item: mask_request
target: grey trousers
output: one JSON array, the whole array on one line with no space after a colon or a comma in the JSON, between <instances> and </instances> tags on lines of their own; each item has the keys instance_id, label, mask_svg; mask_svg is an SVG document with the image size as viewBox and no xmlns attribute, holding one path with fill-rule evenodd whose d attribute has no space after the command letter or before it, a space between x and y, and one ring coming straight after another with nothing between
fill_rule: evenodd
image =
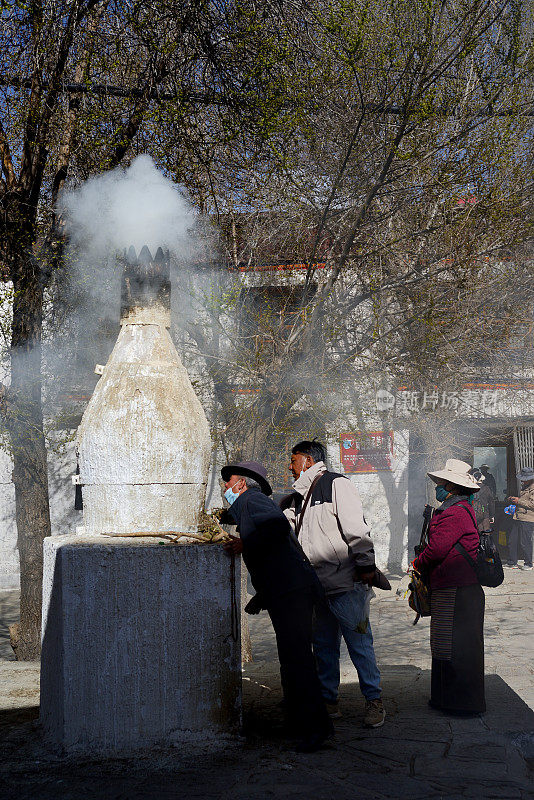
<instances>
[{"instance_id":1,"label":"grey trousers","mask_svg":"<svg viewBox=\"0 0 534 800\"><path fill-rule=\"evenodd\" d=\"M523 557L525 566L532 566L533 560L533 544L534 522L526 522L515 520L509 535L509 547L508 552L509 562L516 564L519 558Z\"/></svg>"}]
</instances>

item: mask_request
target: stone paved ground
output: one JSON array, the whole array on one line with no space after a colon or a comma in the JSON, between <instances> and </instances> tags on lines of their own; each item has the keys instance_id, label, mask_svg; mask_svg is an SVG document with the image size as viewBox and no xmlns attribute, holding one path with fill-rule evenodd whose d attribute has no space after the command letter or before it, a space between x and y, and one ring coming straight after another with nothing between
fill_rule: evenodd
<instances>
[{"instance_id":1,"label":"stone paved ground","mask_svg":"<svg viewBox=\"0 0 534 800\"><path fill-rule=\"evenodd\" d=\"M372 619L388 715L385 727L372 732L361 728L363 704L354 672L345 652L342 661L342 690L343 718L336 723L336 745L313 755L295 754L283 737L278 676L272 632L265 614L251 619L255 661L244 671L245 723L246 736L238 741L148 752L131 759L101 761L61 758L49 752L41 743L38 724L38 665L13 662L7 640L7 623L16 617L17 599L14 593L0 594L0 800L38 800L143 800L147 799L260 800L285 797L294 800L349 800L354 798L448 800L459 798L534 798L534 671L532 660L534 645L534 573L507 572L505 586L487 592L486 634L487 714L472 719L450 718L428 708L429 680L428 619L412 627L413 615L400 595L383 593L373 602Z\"/></svg>"}]
</instances>

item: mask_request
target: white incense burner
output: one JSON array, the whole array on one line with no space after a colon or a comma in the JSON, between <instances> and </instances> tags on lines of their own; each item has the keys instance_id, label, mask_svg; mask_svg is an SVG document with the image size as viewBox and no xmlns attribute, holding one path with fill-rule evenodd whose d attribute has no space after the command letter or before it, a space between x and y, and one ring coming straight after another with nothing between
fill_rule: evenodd
<instances>
[{"instance_id":1,"label":"white incense burner","mask_svg":"<svg viewBox=\"0 0 534 800\"><path fill-rule=\"evenodd\" d=\"M129 305L123 315L120 334L84 414L76 437L83 497L84 528L86 534L177 531L192 532L197 529L198 516L204 500L211 445L208 421L169 334L169 313L157 296L145 306Z\"/></svg>"}]
</instances>

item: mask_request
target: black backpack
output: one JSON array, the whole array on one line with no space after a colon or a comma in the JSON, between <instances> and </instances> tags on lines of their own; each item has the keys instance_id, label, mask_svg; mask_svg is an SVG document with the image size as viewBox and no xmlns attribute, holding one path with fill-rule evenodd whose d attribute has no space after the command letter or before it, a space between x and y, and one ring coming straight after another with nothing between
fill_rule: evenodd
<instances>
[{"instance_id":1,"label":"black backpack","mask_svg":"<svg viewBox=\"0 0 534 800\"><path fill-rule=\"evenodd\" d=\"M504 580L504 573L500 556L496 546L490 533L481 533L479 536L479 544L475 562L471 557L463 546L459 542L455 545L455 549L465 558L472 567L481 585L491 587L496 587L502 584ZM470 509L461 504L469 513L476 525L476 519Z\"/></svg>"}]
</instances>

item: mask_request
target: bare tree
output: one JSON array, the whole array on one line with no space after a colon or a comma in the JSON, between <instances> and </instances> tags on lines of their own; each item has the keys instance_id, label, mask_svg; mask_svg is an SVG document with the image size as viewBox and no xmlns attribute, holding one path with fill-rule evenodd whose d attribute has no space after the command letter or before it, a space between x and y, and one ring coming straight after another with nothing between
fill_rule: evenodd
<instances>
[{"instance_id":1,"label":"bare tree","mask_svg":"<svg viewBox=\"0 0 534 800\"><path fill-rule=\"evenodd\" d=\"M238 254L229 224L228 265L305 262L305 281L288 281L276 302L259 279L246 278L237 292L225 285L218 311L210 310L213 326L189 325L197 352L203 354L226 420L228 439L248 454L267 455L273 435L298 422L301 410L316 408L317 424L328 419L328 399L349 392L354 382L407 381L456 383L476 373L484 359L506 344L507 329L532 301L526 245L532 234L531 130L532 96L531 43L519 33L528 26L529 4L477 2L385 3L355 2L310 5L294 27L296 59L303 51L313 68L300 70L298 90L308 100L299 127L275 132L263 161L259 159L236 188L224 174L213 177L213 204L242 228ZM236 400L235 384L252 389L247 399Z\"/></svg>"},{"instance_id":2,"label":"bare tree","mask_svg":"<svg viewBox=\"0 0 534 800\"><path fill-rule=\"evenodd\" d=\"M195 165L190 169L186 154L197 151L200 164L211 155L201 153L209 129L214 148L218 140L228 145L246 124L255 126L259 139L267 116L261 92L271 93L270 110L275 113L284 103L274 87L275 65L267 47L280 15L276 2L258 9L254 3L230 4L140 0L134 3L117 0L33 0L29 3L11 3L3 9L0 31L3 60L0 136L2 233L1 248L4 278L12 282L11 381L6 393L5 416L13 457L18 541L21 563L21 619L12 631L12 640L18 659L37 658L40 644L42 540L50 531L45 443L42 402L41 345L43 326L43 298L56 280L56 298L60 298L62 254L61 220L57 218L54 203L65 180L77 181L100 170L112 168L143 147L157 155L165 152L172 174L195 185Z\"/></svg>"}]
</instances>

